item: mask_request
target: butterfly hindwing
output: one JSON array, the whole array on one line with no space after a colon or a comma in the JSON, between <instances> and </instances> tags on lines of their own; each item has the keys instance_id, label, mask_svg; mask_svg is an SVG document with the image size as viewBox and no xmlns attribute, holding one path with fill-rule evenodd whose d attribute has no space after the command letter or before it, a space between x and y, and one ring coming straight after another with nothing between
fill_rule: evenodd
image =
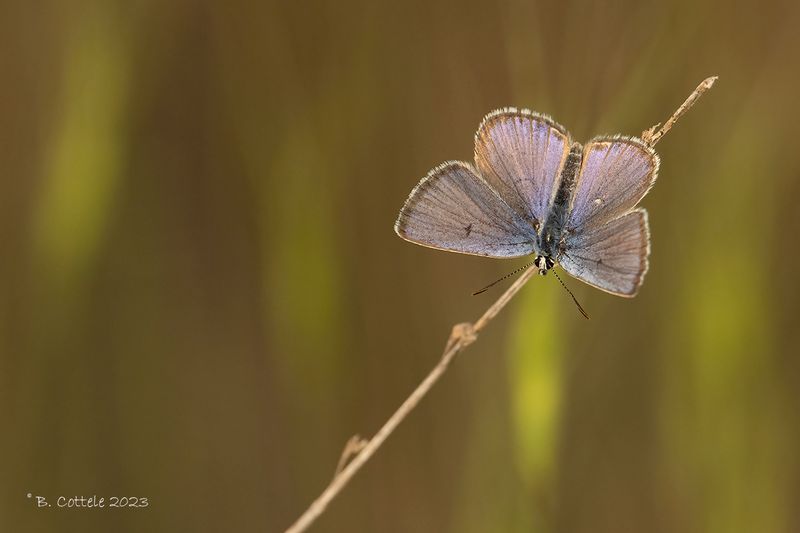
<instances>
[{"instance_id":1,"label":"butterfly hindwing","mask_svg":"<svg viewBox=\"0 0 800 533\"><path fill-rule=\"evenodd\" d=\"M624 137L600 137L592 140L584 146L582 163L573 194L570 212L566 226L568 230L581 231L582 226L593 227L615 219L631 211L646 194L655 181L660 161L653 149L639 139Z\"/></svg>"},{"instance_id":2,"label":"butterfly hindwing","mask_svg":"<svg viewBox=\"0 0 800 533\"><path fill-rule=\"evenodd\" d=\"M569 135L564 128L548 117L530 111L505 108L491 113L484 118L475 136L475 161L479 173L517 214L534 224L544 223L557 187L562 169L571 144Z\"/></svg>"}]
</instances>

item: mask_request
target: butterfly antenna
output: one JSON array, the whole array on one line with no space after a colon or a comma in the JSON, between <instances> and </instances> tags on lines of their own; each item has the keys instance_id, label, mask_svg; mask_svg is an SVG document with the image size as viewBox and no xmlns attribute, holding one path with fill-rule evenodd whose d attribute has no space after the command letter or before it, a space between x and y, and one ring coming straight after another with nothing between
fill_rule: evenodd
<instances>
[{"instance_id":1,"label":"butterfly antenna","mask_svg":"<svg viewBox=\"0 0 800 533\"><path fill-rule=\"evenodd\" d=\"M472 295L475 296L482 293L486 291L490 288L498 283L511 277L521 272L527 268L535 264L535 261L518 268L512 272L500 278L481 289L473 293Z\"/></svg>"},{"instance_id":2,"label":"butterfly antenna","mask_svg":"<svg viewBox=\"0 0 800 533\"><path fill-rule=\"evenodd\" d=\"M562 286L569 294L578 308L580 312L587 320L591 318L589 316L580 304L572 292L564 283L560 277L554 269L552 271L555 276L558 280Z\"/></svg>"}]
</instances>

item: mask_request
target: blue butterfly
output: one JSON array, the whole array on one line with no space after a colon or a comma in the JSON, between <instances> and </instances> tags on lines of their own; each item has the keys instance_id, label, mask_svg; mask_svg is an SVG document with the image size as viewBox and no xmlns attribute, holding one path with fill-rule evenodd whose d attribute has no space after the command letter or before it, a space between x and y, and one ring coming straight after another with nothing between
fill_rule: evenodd
<instances>
[{"instance_id":1,"label":"blue butterfly","mask_svg":"<svg viewBox=\"0 0 800 533\"><path fill-rule=\"evenodd\" d=\"M423 246L461 253L500 258L512 258L533 255L535 265L543 276L557 264L573 276L601 290L623 297L632 297L637 294L648 268L649 234L647 211L636 207L655 182L660 160L650 145L638 138L619 136L596 137L584 145L573 141L567 130L547 116L523 109L506 108L492 112L484 118L475 136L475 165L458 161L448 161L431 170L412 191L396 221L395 230L400 237Z\"/></svg>"}]
</instances>

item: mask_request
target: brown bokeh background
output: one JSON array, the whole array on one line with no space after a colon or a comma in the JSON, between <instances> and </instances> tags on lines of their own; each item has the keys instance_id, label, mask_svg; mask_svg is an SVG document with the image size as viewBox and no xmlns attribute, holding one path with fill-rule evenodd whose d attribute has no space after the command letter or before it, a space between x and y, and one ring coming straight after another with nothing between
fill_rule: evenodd
<instances>
[{"instance_id":1,"label":"brown bokeh background","mask_svg":"<svg viewBox=\"0 0 800 533\"><path fill-rule=\"evenodd\" d=\"M405 243L391 231L396 213L417 180L443 159L471 159L473 131L484 114L502 105L529 107L552 115L581 140L600 133L635 134L666 118L704 77L717 73L720 81L657 147L663 160L659 181L646 200L653 237L651 268L639 297L625 301L568 280L593 319L586 323L553 278L534 279L456 364L319 521L314 532L800 532L799 268L800 5L794 2L584 2L249 2L3 1L0 22L0 423L0 531L282 531L328 483L345 441L353 434L371 435L436 362L452 324L476 318L501 291L475 298L469 293L520 264L437 252ZM148 509L37 509L27 493L48 497L83 495L148 497Z\"/></svg>"}]
</instances>

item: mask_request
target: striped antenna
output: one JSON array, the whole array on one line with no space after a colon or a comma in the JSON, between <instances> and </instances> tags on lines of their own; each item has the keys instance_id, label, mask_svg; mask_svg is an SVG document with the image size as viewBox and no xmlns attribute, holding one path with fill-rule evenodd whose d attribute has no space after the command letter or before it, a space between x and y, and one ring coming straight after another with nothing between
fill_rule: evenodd
<instances>
[{"instance_id":1,"label":"striped antenna","mask_svg":"<svg viewBox=\"0 0 800 533\"><path fill-rule=\"evenodd\" d=\"M493 282L481 289L473 293L472 295L475 296L482 293L486 291L490 288L498 283L515 275L521 272L536 263L535 261L521 267Z\"/></svg>"}]
</instances>

